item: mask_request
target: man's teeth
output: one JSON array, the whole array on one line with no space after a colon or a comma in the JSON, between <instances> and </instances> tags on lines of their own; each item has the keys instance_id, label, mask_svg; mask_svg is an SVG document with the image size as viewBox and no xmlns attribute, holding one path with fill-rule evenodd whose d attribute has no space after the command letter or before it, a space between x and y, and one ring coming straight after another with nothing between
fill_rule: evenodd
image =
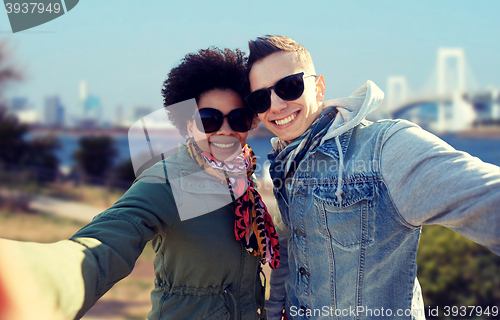
<instances>
[{"instance_id":1,"label":"man's teeth","mask_svg":"<svg viewBox=\"0 0 500 320\"><path fill-rule=\"evenodd\" d=\"M231 143L227 144L219 143L212 142L212 144L220 148L229 148L234 146L236 142Z\"/></svg>"},{"instance_id":2,"label":"man's teeth","mask_svg":"<svg viewBox=\"0 0 500 320\"><path fill-rule=\"evenodd\" d=\"M277 120L275 120L275 123L280 126L285 125L292 121L296 116L296 114L293 114L283 119Z\"/></svg>"}]
</instances>

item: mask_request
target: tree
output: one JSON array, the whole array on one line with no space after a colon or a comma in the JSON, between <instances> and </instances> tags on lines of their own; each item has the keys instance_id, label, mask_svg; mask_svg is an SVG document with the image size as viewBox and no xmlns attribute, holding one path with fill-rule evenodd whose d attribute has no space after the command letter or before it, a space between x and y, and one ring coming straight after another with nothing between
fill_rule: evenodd
<instances>
[{"instance_id":1,"label":"tree","mask_svg":"<svg viewBox=\"0 0 500 320\"><path fill-rule=\"evenodd\" d=\"M86 177L91 179L95 183L102 184L107 177L109 176L111 168L113 164L113 159L117 153L116 149L114 147L114 143L112 138L108 136L85 136L79 139L79 149L76 150L74 154L74 159L76 160L78 168Z\"/></svg>"},{"instance_id":2,"label":"tree","mask_svg":"<svg viewBox=\"0 0 500 320\"><path fill-rule=\"evenodd\" d=\"M4 91L11 83L20 81L22 79L22 75L18 68L14 67L12 62L10 60L10 53L7 47L6 42L2 41L4 42L0 42L0 105L4 105L3 95Z\"/></svg>"},{"instance_id":3,"label":"tree","mask_svg":"<svg viewBox=\"0 0 500 320\"><path fill-rule=\"evenodd\" d=\"M127 159L118 164L113 170L113 174L114 186L123 189L127 189L131 186L134 181L136 177L134 171L132 161L129 159Z\"/></svg>"},{"instance_id":4,"label":"tree","mask_svg":"<svg viewBox=\"0 0 500 320\"><path fill-rule=\"evenodd\" d=\"M20 124L16 117L8 114L7 109L5 105L0 105L0 162L9 165L23 163L26 159L27 155L25 151L28 144L24 139L24 137L28 131L28 127L26 125Z\"/></svg>"},{"instance_id":5,"label":"tree","mask_svg":"<svg viewBox=\"0 0 500 320\"><path fill-rule=\"evenodd\" d=\"M438 319L452 319L444 316L445 307L478 306L485 310L489 305L490 313L492 306L497 306L500 299L500 274L498 270L500 263L500 258L486 248L473 242L442 226L424 226L421 237L417 259L418 271L418 279L421 284L424 301L427 307L434 308L438 307L439 313ZM471 309L467 309L467 316L462 319L473 319L475 314L469 317ZM482 319L493 319L483 313ZM428 319L434 318L426 314Z\"/></svg>"},{"instance_id":6,"label":"tree","mask_svg":"<svg viewBox=\"0 0 500 320\"><path fill-rule=\"evenodd\" d=\"M0 162L5 169L10 171L29 170L36 181L41 182L53 181L56 178L58 169L59 161L54 152L60 146L58 140L52 137L44 137L31 140L26 139L29 130L29 126L19 123L17 118L9 114L4 106L0 106Z\"/></svg>"},{"instance_id":7,"label":"tree","mask_svg":"<svg viewBox=\"0 0 500 320\"><path fill-rule=\"evenodd\" d=\"M28 130L28 127L19 123L15 117L8 114L4 93L6 89L9 85L22 79L21 73L14 67L10 61L10 56L5 42L0 42L0 162L9 164L18 162L22 156L23 150L26 145L23 139Z\"/></svg>"},{"instance_id":8,"label":"tree","mask_svg":"<svg viewBox=\"0 0 500 320\"><path fill-rule=\"evenodd\" d=\"M19 82L22 78L21 72L17 70L9 60L10 56L5 42L0 42L0 162L4 170L13 171L28 171L38 182L53 181L57 175L58 166L59 162L53 151L60 146L56 139L48 137L29 140L26 137L29 131L29 126L19 122L17 118L8 112L5 100L4 93L7 87L14 82Z\"/></svg>"}]
</instances>

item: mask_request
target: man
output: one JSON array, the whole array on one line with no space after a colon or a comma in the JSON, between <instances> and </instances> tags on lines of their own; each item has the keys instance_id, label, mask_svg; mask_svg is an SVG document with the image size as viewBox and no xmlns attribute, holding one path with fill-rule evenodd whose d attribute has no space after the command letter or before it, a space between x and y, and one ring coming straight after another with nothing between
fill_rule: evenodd
<instances>
[{"instance_id":1,"label":"man","mask_svg":"<svg viewBox=\"0 0 500 320\"><path fill-rule=\"evenodd\" d=\"M271 297L267 305L269 319L280 319L284 310L293 319L316 318L335 319L426 319L420 287L416 278L416 255L422 224L440 224L486 246L496 254L500 253L499 209L500 205L500 169L454 149L410 122L385 120L374 123L364 120L365 116L380 104L384 94L371 80L347 98L323 101L326 87L324 77L317 74L308 51L292 39L280 36L266 36L250 42L249 75L252 93L246 98L248 105L259 113L259 118L277 137L272 140L274 149L269 155L275 195L281 215L275 218L280 240L281 266L271 274Z\"/></svg>"}]
</instances>

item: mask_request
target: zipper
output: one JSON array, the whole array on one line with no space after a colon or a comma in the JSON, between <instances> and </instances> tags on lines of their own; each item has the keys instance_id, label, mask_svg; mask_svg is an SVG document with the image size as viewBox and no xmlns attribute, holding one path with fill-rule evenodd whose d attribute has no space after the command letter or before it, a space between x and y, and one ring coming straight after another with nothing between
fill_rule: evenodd
<instances>
[{"instance_id":1,"label":"zipper","mask_svg":"<svg viewBox=\"0 0 500 320\"><path fill-rule=\"evenodd\" d=\"M256 291L259 290L261 295L260 308L259 320L267 319L267 311L265 308L265 301L266 289L267 279L265 274L262 268L262 266L259 261L257 267L257 274ZM261 275L262 275L264 279L264 283L262 286L262 282Z\"/></svg>"},{"instance_id":2,"label":"zipper","mask_svg":"<svg viewBox=\"0 0 500 320\"><path fill-rule=\"evenodd\" d=\"M241 318L239 309L238 304L236 298L240 296L240 283L242 279L242 271L244 258L243 254L246 253L246 249L244 247L240 242L240 264L238 272L238 276L236 280L236 288L235 292L236 296L230 291L232 285L230 285L223 291L230 296L233 301L234 311L234 316L233 318L237 320ZM232 200L232 205L234 212L236 209L236 200L231 186L229 177L226 171L224 171L225 176L229 189Z\"/></svg>"},{"instance_id":3,"label":"zipper","mask_svg":"<svg viewBox=\"0 0 500 320\"><path fill-rule=\"evenodd\" d=\"M242 278L244 258L244 254L246 253L246 250L242 244L240 244L240 249L241 247L240 254L240 263L237 280L235 293L238 298L240 295L240 290ZM234 319L241 319L241 317L239 307L235 300L235 315Z\"/></svg>"}]
</instances>

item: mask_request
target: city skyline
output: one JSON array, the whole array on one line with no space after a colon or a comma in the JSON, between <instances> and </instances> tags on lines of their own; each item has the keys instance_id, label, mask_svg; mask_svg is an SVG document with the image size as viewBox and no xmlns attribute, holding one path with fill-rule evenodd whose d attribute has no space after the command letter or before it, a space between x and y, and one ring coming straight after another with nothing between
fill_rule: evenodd
<instances>
[{"instance_id":1,"label":"city skyline","mask_svg":"<svg viewBox=\"0 0 500 320\"><path fill-rule=\"evenodd\" d=\"M416 91L425 86L436 65L436 53L439 47L459 47L463 49L480 88L492 86L500 89L500 64L496 58L500 45L497 35L499 30L495 14L500 8L500 3L493 1L469 2L441 1L405 2L387 1L351 3L334 3L318 1L308 7L297 1L266 4L258 0L247 5L218 1L211 4L197 1L189 11L179 3L148 2L147 6L140 7L121 2L100 2L89 0L81 3L66 15L41 26L14 34L10 33L6 12L0 22L0 41L7 41L15 61L25 72L27 79L9 89L9 97L26 97L40 113L46 97L59 95L69 118L79 112L79 82L87 80L89 94L99 97L104 120L112 122L120 105L123 117L130 118L135 107L146 106L156 110L162 107L161 86L168 72L186 54L211 45L247 50L247 40L267 34L282 34L294 38L310 50L318 73L325 75L327 87L326 99L347 96L368 79L373 80L383 91L387 89L387 78L391 75L404 75L411 88Z\"/></svg>"}]
</instances>

